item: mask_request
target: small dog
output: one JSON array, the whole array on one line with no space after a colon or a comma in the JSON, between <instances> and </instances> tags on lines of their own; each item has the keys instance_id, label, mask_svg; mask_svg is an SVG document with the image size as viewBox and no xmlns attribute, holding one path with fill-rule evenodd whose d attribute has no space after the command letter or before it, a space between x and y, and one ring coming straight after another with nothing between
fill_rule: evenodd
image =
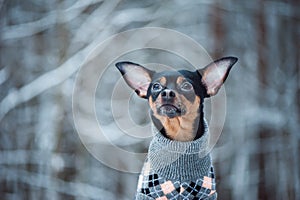
<instances>
[{"instance_id":1,"label":"small dog","mask_svg":"<svg viewBox=\"0 0 300 200\"><path fill-rule=\"evenodd\" d=\"M156 72L148 69L138 64L130 62L118 62L116 65L128 85L141 97L147 99L151 109L150 113L154 128L155 134L148 151L148 155L141 173L139 179L136 196L135 199L154 199L158 200L177 199L217 199L214 173L211 159L208 148L209 137L207 124L204 118L203 107L203 103L204 99L215 95L218 91L226 79L233 65L237 62L237 58L233 57L225 57L211 63L202 69L197 70L193 72L185 70Z\"/></svg>"}]
</instances>

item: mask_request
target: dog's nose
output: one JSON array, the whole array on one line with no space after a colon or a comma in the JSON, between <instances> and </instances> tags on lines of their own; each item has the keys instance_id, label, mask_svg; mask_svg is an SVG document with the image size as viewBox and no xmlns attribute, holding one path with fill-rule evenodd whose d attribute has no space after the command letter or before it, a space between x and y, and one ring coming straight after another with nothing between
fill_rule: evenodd
<instances>
[{"instance_id":1,"label":"dog's nose","mask_svg":"<svg viewBox=\"0 0 300 200\"><path fill-rule=\"evenodd\" d=\"M171 99L175 98L176 95L175 92L169 89L165 89L165 90L161 92L161 95L163 99Z\"/></svg>"}]
</instances>

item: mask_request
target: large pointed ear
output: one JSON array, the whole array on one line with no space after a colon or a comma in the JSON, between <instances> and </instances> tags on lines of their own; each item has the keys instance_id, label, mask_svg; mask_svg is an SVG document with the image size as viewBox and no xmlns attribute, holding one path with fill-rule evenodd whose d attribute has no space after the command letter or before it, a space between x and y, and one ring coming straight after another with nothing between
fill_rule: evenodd
<instances>
[{"instance_id":1,"label":"large pointed ear","mask_svg":"<svg viewBox=\"0 0 300 200\"><path fill-rule=\"evenodd\" d=\"M225 81L232 67L237 61L238 59L235 57L224 57L213 62L206 66L205 68L198 70L202 77L202 82L205 86L207 90L207 96L211 96L216 95L222 85Z\"/></svg>"},{"instance_id":2,"label":"large pointed ear","mask_svg":"<svg viewBox=\"0 0 300 200\"><path fill-rule=\"evenodd\" d=\"M149 70L142 66L138 64L130 62L124 61L126 62L120 62L116 63L116 67L118 68L127 84L133 89L135 90L135 91L140 97L145 98L147 97L147 91L152 79L152 75L154 74L154 71Z\"/></svg>"}]
</instances>

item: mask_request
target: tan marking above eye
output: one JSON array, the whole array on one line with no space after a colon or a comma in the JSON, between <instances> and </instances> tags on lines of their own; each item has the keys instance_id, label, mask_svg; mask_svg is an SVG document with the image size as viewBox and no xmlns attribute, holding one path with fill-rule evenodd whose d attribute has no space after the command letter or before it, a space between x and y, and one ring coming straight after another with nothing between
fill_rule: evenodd
<instances>
[{"instance_id":1,"label":"tan marking above eye","mask_svg":"<svg viewBox=\"0 0 300 200\"><path fill-rule=\"evenodd\" d=\"M159 79L159 83L164 86L166 86L167 82L167 81L166 77L162 77Z\"/></svg>"},{"instance_id":2,"label":"tan marking above eye","mask_svg":"<svg viewBox=\"0 0 300 200\"><path fill-rule=\"evenodd\" d=\"M181 76L179 76L176 81L177 85L181 85L185 80L185 78Z\"/></svg>"}]
</instances>

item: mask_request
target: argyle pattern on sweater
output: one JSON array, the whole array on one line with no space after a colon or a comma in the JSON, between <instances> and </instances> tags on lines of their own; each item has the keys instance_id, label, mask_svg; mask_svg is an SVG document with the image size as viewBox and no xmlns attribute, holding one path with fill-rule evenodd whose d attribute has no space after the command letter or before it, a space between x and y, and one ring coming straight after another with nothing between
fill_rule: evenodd
<instances>
[{"instance_id":1,"label":"argyle pattern on sweater","mask_svg":"<svg viewBox=\"0 0 300 200\"><path fill-rule=\"evenodd\" d=\"M146 162L143 169L142 173L139 177L139 181L138 185L137 192L149 197L149 199L162 200L176 200L180 199L184 200L197 199L197 200L202 199L208 199L216 195L216 191L213 167L211 166L210 170L207 176L204 176L193 181L184 181L184 182L168 180L162 177L155 173L151 170L150 163Z\"/></svg>"}]
</instances>

